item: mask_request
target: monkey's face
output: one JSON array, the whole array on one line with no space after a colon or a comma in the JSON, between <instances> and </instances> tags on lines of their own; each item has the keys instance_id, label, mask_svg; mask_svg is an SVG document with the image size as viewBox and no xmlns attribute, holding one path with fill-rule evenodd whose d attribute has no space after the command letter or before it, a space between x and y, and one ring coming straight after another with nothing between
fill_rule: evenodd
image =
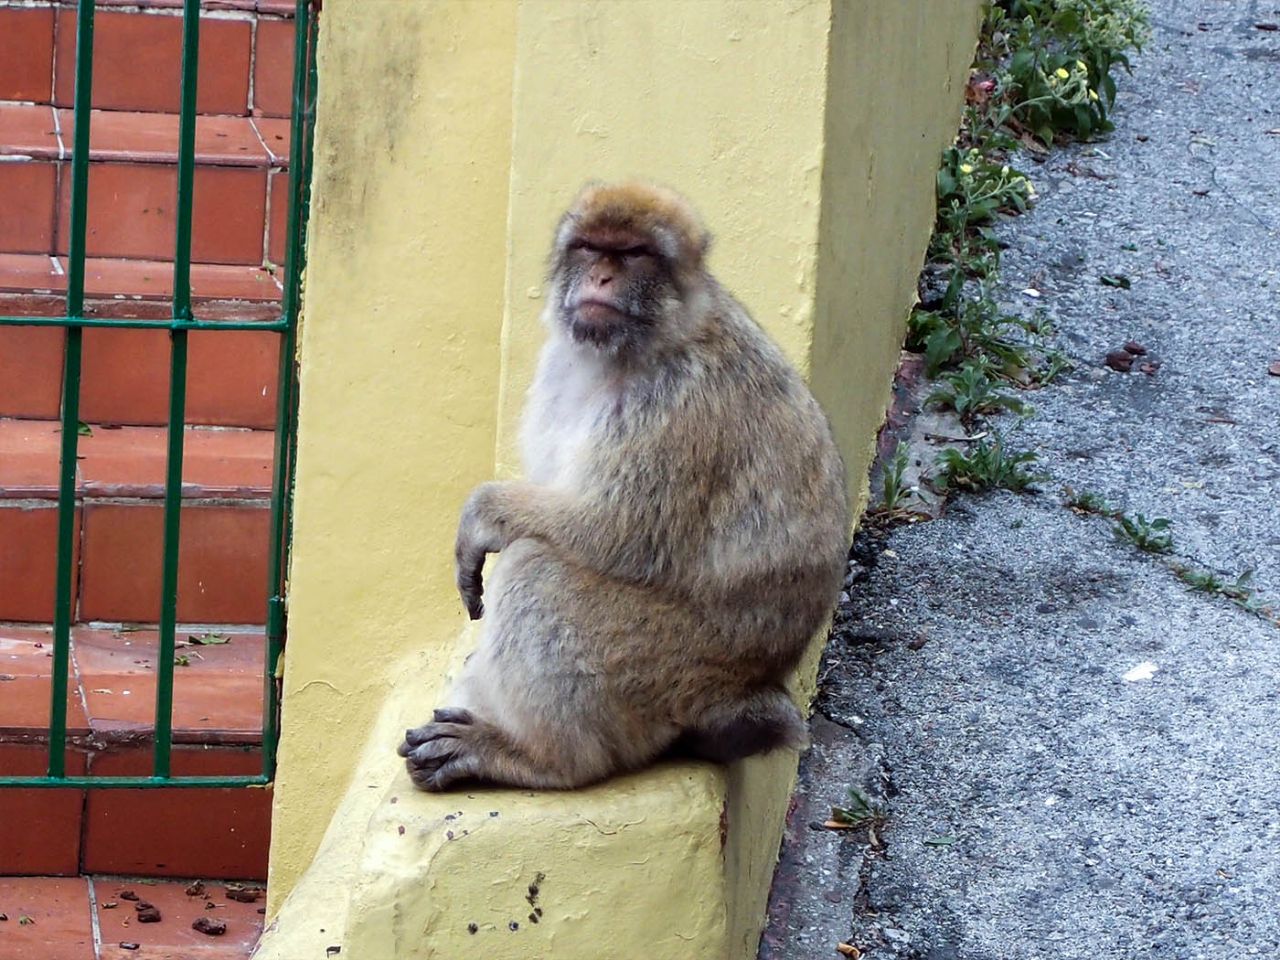
<instances>
[{"instance_id":1,"label":"monkey's face","mask_svg":"<svg viewBox=\"0 0 1280 960\"><path fill-rule=\"evenodd\" d=\"M681 300L671 266L652 238L635 231L599 228L574 230L559 247L555 273L558 320L576 342L589 344L615 355L644 345L662 330L665 315Z\"/></svg>"}]
</instances>

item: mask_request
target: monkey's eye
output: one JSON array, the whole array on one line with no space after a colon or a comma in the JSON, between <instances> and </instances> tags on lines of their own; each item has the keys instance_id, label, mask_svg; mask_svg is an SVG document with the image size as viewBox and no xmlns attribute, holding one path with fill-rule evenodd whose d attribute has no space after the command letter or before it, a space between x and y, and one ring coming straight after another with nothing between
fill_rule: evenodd
<instances>
[{"instance_id":1,"label":"monkey's eye","mask_svg":"<svg viewBox=\"0 0 1280 960\"><path fill-rule=\"evenodd\" d=\"M646 245L637 245L615 251L618 255L627 258L650 257L654 256L653 250Z\"/></svg>"}]
</instances>

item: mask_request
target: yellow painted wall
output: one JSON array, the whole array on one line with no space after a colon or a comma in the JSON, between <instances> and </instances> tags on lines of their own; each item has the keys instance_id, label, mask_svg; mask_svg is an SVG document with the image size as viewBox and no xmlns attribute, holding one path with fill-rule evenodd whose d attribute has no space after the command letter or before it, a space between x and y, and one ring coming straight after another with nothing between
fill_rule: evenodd
<instances>
[{"instance_id":1,"label":"yellow painted wall","mask_svg":"<svg viewBox=\"0 0 1280 960\"><path fill-rule=\"evenodd\" d=\"M640 176L675 186L702 212L714 235L710 267L752 309L802 370L807 367L812 327L822 163L829 3L746 0L654 0L621 4L607 0L537 0L520 6L510 208L511 232L499 462L506 473L518 470L514 430L542 337L538 316L546 254L556 220L584 180Z\"/></svg>"},{"instance_id":2,"label":"yellow painted wall","mask_svg":"<svg viewBox=\"0 0 1280 960\"><path fill-rule=\"evenodd\" d=\"M309 257L302 335L297 477L280 759L276 786L270 878L273 906L290 888L313 855L389 687L389 665L414 648L438 652L428 667L437 677L465 619L452 584L451 545L459 505L470 487L492 475L505 266L515 8L511 3L328 0L323 7L318 55L320 80ZM427 679L422 692L428 702L434 681Z\"/></svg>"},{"instance_id":3,"label":"yellow painted wall","mask_svg":"<svg viewBox=\"0 0 1280 960\"><path fill-rule=\"evenodd\" d=\"M467 488L494 472L515 473L514 428L538 348L545 256L556 216L584 179L639 175L671 184L692 198L717 236L710 263L809 377L837 428L854 492L861 491L929 229L937 154L953 133L976 32L977 0L510 0L327 0L322 17L316 181L302 345L302 399L284 722L271 866L271 909L278 919L259 956L292 960L338 941L355 960L444 956L595 958L641 951L649 958L753 957L796 759L784 753L731 767L675 765L586 791L541 798L510 791L477 791L471 799L413 794L393 752L396 729L423 718L447 665L458 657L461 613L450 584L453 523ZM513 940L501 924L533 870L559 876L554 913ZM461 846L445 841L459 807L483 823ZM796 688L811 695L816 646ZM482 940L470 939L463 917L483 917ZM700 877L696 898L684 893L689 875Z\"/></svg>"},{"instance_id":4,"label":"yellow painted wall","mask_svg":"<svg viewBox=\"0 0 1280 960\"><path fill-rule=\"evenodd\" d=\"M929 0L858 0L833 4L821 192L822 213L818 230L813 335L808 345L810 385L828 413L846 461L852 493L861 513L879 420L888 402L892 371L896 365L935 211L934 178L941 150L952 142L977 36L979 3Z\"/></svg>"}]
</instances>

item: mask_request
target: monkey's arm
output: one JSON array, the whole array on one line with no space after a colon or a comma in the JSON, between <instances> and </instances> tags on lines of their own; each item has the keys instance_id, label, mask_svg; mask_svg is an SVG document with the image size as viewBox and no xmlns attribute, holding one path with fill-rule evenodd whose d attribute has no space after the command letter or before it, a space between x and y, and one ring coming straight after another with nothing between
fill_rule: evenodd
<instances>
[{"instance_id":1,"label":"monkey's arm","mask_svg":"<svg viewBox=\"0 0 1280 960\"><path fill-rule=\"evenodd\" d=\"M657 523L645 523L634 506L614 505L606 509L562 491L524 482L488 482L477 487L463 508L455 544L456 576L459 593L472 619L479 619L483 612L483 585L482 570L486 554L499 552L517 539L532 538L547 542L586 567L605 574L638 580L649 579L659 568L664 553L652 543L652 533L645 535L642 529L656 530Z\"/></svg>"}]
</instances>

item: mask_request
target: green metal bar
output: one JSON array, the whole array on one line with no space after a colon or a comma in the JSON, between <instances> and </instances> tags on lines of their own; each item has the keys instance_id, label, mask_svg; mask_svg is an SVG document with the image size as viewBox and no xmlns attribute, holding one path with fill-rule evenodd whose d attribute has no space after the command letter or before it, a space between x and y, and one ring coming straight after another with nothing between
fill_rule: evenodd
<instances>
[{"instance_id":1,"label":"green metal bar","mask_svg":"<svg viewBox=\"0 0 1280 960\"><path fill-rule=\"evenodd\" d=\"M167 780L171 776L172 719L182 475L188 347L188 330L175 328L171 332L170 397L167 431L168 441L164 507L163 566L156 693L153 776ZM190 277L199 27L199 0L184 0L176 230L173 293L173 320L192 320Z\"/></svg>"},{"instance_id":2,"label":"green metal bar","mask_svg":"<svg viewBox=\"0 0 1280 960\"><path fill-rule=\"evenodd\" d=\"M71 329L90 328L193 330L253 330L281 332L289 328L290 321L284 318L257 321L251 320L209 320L193 319L189 320L167 319L95 318L75 316L53 317L0 316L0 326L62 327Z\"/></svg>"},{"instance_id":3,"label":"green metal bar","mask_svg":"<svg viewBox=\"0 0 1280 960\"><path fill-rule=\"evenodd\" d=\"M314 113L315 75L311 68L314 60L314 27L308 0L297 0L295 7L295 36L289 177L288 246L285 265L284 316L289 323L280 340L273 484L271 506L271 550L268 574L268 601L263 710L263 776L274 777L279 724L279 691L277 675L283 651L286 620L285 591L291 511L290 504L294 458L292 443L296 410L295 365L302 271L305 255L306 198L303 193L309 181L309 145Z\"/></svg>"},{"instance_id":4,"label":"green metal bar","mask_svg":"<svg viewBox=\"0 0 1280 960\"><path fill-rule=\"evenodd\" d=\"M65 775L66 716L70 653L70 631L72 619L71 592L74 554L79 392L81 371L82 330L68 330L65 348L64 360L56 573L49 741L48 776L61 777Z\"/></svg>"},{"instance_id":5,"label":"green metal bar","mask_svg":"<svg viewBox=\"0 0 1280 960\"><path fill-rule=\"evenodd\" d=\"M287 229L289 244L286 254L283 313L286 318L295 319L299 302L303 240L302 227L303 208L302 199L303 171L307 129L309 64L308 59L311 43L309 0L297 0L295 7L295 37L289 175L289 192L290 200Z\"/></svg>"},{"instance_id":6,"label":"green metal bar","mask_svg":"<svg viewBox=\"0 0 1280 960\"><path fill-rule=\"evenodd\" d=\"M66 715L69 676L72 611L71 601L75 530L75 508L82 343L82 330L69 328L66 338L63 377L55 603L51 689L49 754L47 772L52 779L65 777ZM94 0L80 0L78 7L74 107L76 122L73 151L67 313L74 316L83 313L87 220L88 169L92 79Z\"/></svg>"},{"instance_id":7,"label":"green metal bar","mask_svg":"<svg viewBox=\"0 0 1280 960\"><path fill-rule=\"evenodd\" d=\"M88 175L89 168L94 17L95 7L94 0L79 0L77 14L77 29L74 110L75 125L72 160L72 182L67 307L67 316L76 317L83 315L86 248Z\"/></svg>"},{"instance_id":8,"label":"green metal bar","mask_svg":"<svg viewBox=\"0 0 1280 960\"><path fill-rule=\"evenodd\" d=\"M170 395L167 456L163 521L163 559L159 637L156 670L155 733L153 771L156 777L167 779L170 775L178 570L178 554L180 538L181 494L188 343L188 331L175 329L171 334Z\"/></svg>"},{"instance_id":9,"label":"green metal bar","mask_svg":"<svg viewBox=\"0 0 1280 960\"><path fill-rule=\"evenodd\" d=\"M114 777L74 776L53 778L0 776L0 787L47 788L72 787L83 788L111 788L236 787L266 786L271 782L262 775L242 775L238 776L174 777Z\"/></svg>"},{"instance_id":10,"label":"green metal bar","mask_svg":"<svg viewBox=\"0 0 1280 960\"><path fill-rule=\"evenodd\" d=\"M173 293L173 319L192 320L191 305L190 274L195 142L198 55L199 47L199 0L184 0L181 93L178 163L178 196Z\"/></svg>"}]
</instances>

